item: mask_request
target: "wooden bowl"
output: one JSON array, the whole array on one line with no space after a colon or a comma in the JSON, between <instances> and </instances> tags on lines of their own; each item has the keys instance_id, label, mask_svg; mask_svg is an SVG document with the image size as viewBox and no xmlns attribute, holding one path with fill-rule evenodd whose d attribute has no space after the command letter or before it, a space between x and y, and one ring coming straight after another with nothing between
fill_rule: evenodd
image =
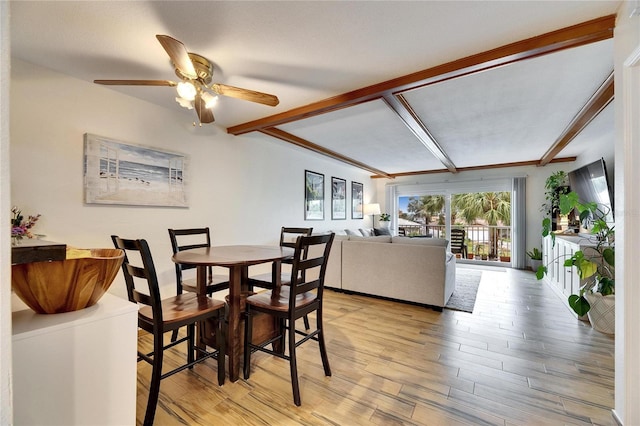
<instances>
[{"instance_id":1,"label":"wooden bowl","mask_svg":"<svg viewBox=\"0 0 640 426\"><path fill-rule=\"evenodd\" d=\"M95 304L109 288L116 276L124 259L124 252L119 249L90 249L85 251L88 257L68 258L62 261L40 262L12 265L12 287L17 296L26 304L37 313L46 314L60 313L74 311L86 308Z\"/></svg>"}]
</instances>

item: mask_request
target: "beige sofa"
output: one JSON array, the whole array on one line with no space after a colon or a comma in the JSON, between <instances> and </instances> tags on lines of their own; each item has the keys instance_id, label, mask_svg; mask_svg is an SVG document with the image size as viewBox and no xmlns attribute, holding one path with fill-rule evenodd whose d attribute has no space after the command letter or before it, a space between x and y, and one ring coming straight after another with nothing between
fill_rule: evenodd
<instances>
[{"instance_id":1,"label":"beige sofa","mask_svg":"<svg viewBox=\"0 0 640 426\"><path fill-rule=\"evenodd\" d=\"M427 305L440 310L445 306L455 287L455 272L456 264L455 257L447 249L448 241L440 239L381 236L365 237L345 235L336 235L330 255L325 278L325 286L339 290Z\"/></svg>"}]
</instances>

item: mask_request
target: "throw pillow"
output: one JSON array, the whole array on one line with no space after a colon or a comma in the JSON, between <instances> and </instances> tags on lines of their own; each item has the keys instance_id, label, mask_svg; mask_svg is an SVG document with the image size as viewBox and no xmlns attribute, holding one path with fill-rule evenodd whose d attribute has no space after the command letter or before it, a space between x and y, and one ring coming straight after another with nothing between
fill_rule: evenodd
<instances>
[{"instance_id":1,"label":"throw pillow","mask_svg":"<svg viewBox=\"0 0 640 426\"><path fill-rule=\"evenodd\" d=\"M353 236L362 236L361 232L358 230L359 231L354 231L349 229L345 229L345 231L346 235Z\"/></svg>"},{"instance_id":2,"label":"throw pillow","mask_svg":"<svg viewBox=\"0 0 640 426\"><path fill-rule=\"evenodd\" d=\"M390 229L388 228L374 228L374 234L377 236L387 235L391 235Z\"/></svg>"},{"instance_id":3,"label":"throw pillow","mask_svg":"<svg viewBox=\"0 0 640 426\"><path fill-rule=\"evenodd\" d=\"M359 230L363 236L368 237L374 236L373 228L371 228L361 229L363 228L359 229Z\"/></svg>"}]
</instances>

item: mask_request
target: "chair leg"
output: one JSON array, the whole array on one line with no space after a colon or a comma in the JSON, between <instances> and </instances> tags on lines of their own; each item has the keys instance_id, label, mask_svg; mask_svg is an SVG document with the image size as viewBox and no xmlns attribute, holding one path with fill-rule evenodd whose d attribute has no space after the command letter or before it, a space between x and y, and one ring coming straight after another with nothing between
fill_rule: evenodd
<instances>
[{"instance_id":1,"label":"chair leg","mask_svg":"<svg viewBox=\"0 0 640 426\"><path fill-rule=\"evenodd\" d=\"M219 386L223 386L225 379L225 366L226 344L226 335L225 328L224 313L220 313L217 318L218 324L216 332L217 332L216 340L218 347L217 363L218 373L218 378Z\"/></svg>"},{"instance_id":2,"label":"chair leg","mask_svg":"<svg viewBox=\"0 0 640 426\"><path fill-rule=\"evenodd\" d=\"M295 321L289 321L288 337L289 341L289 353L290 371L292 387L293 397L294 402L296 406L300 406L301 402L297 369L296 351L295 330Z\"/></svg>"},{"instance_id":3,"label":"chair leg","mask_svg":"<svg viewBox=\"0 0 640 426\"><path fill-rule=\"evenodd\" d=\"M162 372L163 356L163 335L160 331L157 336L154 336L154 350L152 370L152 374L149 389L149 394L146 412L144 422L144 426L149 426L153 425L159 395L159 391Z\"/></svg>"},{"instance_id":4,"label":"chair leg","mask_svg":"<svg viewBox=\"0 0 640 426\"><path fill-rule=\"evenodd\" d=\"M244 380L249 379L250 375L250 369L251 349L249 345L252 340L252 317L253 315L250 309L250 305L247 304L245 319L245 328L244 351Z\"/></svg>"},{"instance_id":5,"label":"chair leg","mask_svg":"<svg viewBox=\"0 0 640 426\"><path fill-rule=\"evenodd\" d=\"M317 328L319 331L318 335L317 335L319 346L322 362L326 377L327 376L332 376L328 358L324 337L324 330L322 322L322 309L318 309L316 312L317 318Z\"/></svg>"},{"instance_id":6,"label":"chair leg","mask_svg":"<svg viewBox=\"0 0 640 426\"><path fill-rule=\"evenodd\" d=\"M196 355L194 340L195 342L195 324L188 324L187 327L187 333L188 337L187 344L188 342L187 355L187 362L190 363L194 361ZM189 369L193 369L192 365Z\"/></svg>"},{"instance_id":7,"label":"chair leg","mask_svg":"<svg viewBox=\"0 0 640 426\"><path fill-rule=\"evenodd\" d=\"M303 318L305 329L306 330L310 330L310 325L308 315L305 315Z\"/></svg>"}]
</instances>

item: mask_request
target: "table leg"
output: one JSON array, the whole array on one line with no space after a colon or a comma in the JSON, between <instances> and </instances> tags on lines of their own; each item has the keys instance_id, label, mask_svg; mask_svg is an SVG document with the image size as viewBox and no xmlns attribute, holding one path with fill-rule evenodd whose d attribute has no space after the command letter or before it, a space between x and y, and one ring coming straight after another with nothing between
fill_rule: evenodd
<instances>
[{"instance_id":1,"label":"table leg","mask_svg":"<svg viewBox=\"0 0 640 426\"><path fill-rule=\"evenodd\" d=\"M229 294L229 303L228 328L227 351L229 363L229 378L231 382L238 381L241 362L240 356L242 352L243 343L241 338L240 327L240 317L242 313L240 308L243 267L241 266L230 267Z\"/></svg>"},{"instance_id":2,"label":"table leg","mask_svg":"<svg viewBox=\"0 0 640 426\"><path fill-rule=\"evenodd\" d=\"M206 290L207 268L206 266L197 266L196 271L196 292L198 296L204 295L206 298ZM197 322L196 339L196 346L203 350L206 350L206 344L212 342L207 342L206 335L206 326L204 322ZM200 357L202 353L196 351L197 356Z\"/></svg>"}]
</instances>

